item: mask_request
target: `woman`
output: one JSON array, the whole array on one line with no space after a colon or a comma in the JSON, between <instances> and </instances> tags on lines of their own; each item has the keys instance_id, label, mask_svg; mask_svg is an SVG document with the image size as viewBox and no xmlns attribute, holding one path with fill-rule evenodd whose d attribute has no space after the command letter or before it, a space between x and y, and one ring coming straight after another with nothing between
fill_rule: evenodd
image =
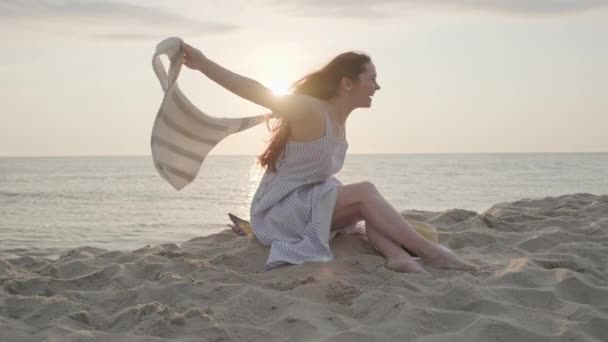
<instances>
[{"instance_id":1,"label":"woman","mask_svg":"<svg viewBox=\"0 0 608 342\"><path fill-rule=\"evenodd\" d=\"M213 62L197 49L183 43L184 65L199 71L234 94L271 110L279 116L270 144L259 158L260 164L266 169L251 206L251 221L254 233L260 242L271 247L270 255L266 264L267 269L284 264L299 264L309 261L326 261L334 259L329 244L330 236L340 231L351 231L357 221L364 220L368 241L386 257L386 268L396 271L426 273L425 269L405 251L403 246L420 257L426 266L444 269L474 270L473 266L465 262L448 250L422 237L408 223L382 196L372 183L366 182L342 185L333 175L341 169L348 146L345 136L345 123L353 109L371 107L373 94L381 88L376 81L376 68L368 55L352 52L344 53L336 57L323 68L304 77L294 84L292 95L278 96L258 82L230 71Z\"/></svg>"}]
</instances>

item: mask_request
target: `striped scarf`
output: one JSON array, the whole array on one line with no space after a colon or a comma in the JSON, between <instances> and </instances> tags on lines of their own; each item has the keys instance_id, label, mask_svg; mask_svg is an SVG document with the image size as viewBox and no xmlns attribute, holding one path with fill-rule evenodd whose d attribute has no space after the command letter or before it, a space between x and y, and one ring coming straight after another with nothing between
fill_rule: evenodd
<instances>
[{"instance_id":1,"label":"striped scarf","mask_svg":"<svg viewBox=\"0 0 608 342\"><path fill-rule=\"evenodd\" d=\"M269 114L240 118L219 118L210 116L204 113L192 104L178 88L177 80L183 61L183 52L181 48L182 39L173 37L164 40L158 43L152 61L154 71L160 81L164 96L153 125L151 140L151 148L154 165L161 176L176 189L180 190L193 181L198 173L205 158L212 149L223 139L229 135L236 133L257 125L273 116ZM168 75L160 57L165 54L169 57L170 63Z\"/></svg>"}]
</instances>

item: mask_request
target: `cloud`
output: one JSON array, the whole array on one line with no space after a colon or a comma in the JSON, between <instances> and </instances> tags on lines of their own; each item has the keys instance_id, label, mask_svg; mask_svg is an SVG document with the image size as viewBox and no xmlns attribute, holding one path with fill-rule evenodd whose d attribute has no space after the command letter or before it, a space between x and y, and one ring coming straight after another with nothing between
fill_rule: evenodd
<instances>
[{"instance_id":1,"label":"cloud","mask_svg":"<svg viewBox=\"0 0 608 342\"><path fill-rule=\"evenodd\" d=\"M73 30L80 34L85 33L93 36L111 39L152 39L170 32L184 34L207 34L228 33L239 29L239 26L218 22L197 20L163 9L143 6L129 3L113 1L92 0L0 0L0 25L20 25L25 28L42 31L48 28L62 28L66 31Z\"/></svg>"},{"instance_id":2,"label":"cloud","mask_svg":"<svg viewBox=\"0 0 608 342\"><path fill-rule=\"evenodd\" d=\"M507 13L514 13L534 15L551 15L575 13L597 8L606 7L608 4L607 0L512 0L495 0L491 1L481 0L461 0L457 1L439 0L430 1L442 6L451 6L457 9L469 9Z\"/></svg>"},{"instance_id":3,"label":"cloud","mask_svg":"<svg viewBox=\"0 0 608 342\"><path fill-rule=\"evenodd\" d=\"M354 18L378 18L391 17L409 10L443 10L447 11L462 10L484 11L502 14L514 14L540 16L559 15L575 13L608 6L608 0L377 0L373 1L363 0L275 0L274 5L282 7L291 14L305 16L324 16Z\"/></svg>"},{"instance_id":4,"label":"cloud","mask_svg":"<svg viewBox=\"0 0 608 342\"><path fill-rule=\"evenodd\" d=\"M306 0L302 1L296 0L275 0L274 6L281 7L292 15L301 16L314 16L337 17L365 18L378 19L389 17L389 14L377 8L377 4L384 5L394 2L386 0L382 1L378 0L373 2L371 1L346 1L336 0L332 1L314 0Z\"/></svg>"}]
</instances>

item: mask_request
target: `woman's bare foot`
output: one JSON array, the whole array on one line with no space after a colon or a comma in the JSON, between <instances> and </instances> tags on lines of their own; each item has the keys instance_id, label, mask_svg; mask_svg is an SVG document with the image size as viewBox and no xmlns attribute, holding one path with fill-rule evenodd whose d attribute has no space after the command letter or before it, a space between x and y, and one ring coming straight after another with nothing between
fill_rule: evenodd
<instances>
[{"instance_id":1,"label":"woman's bare foot","mask_svg":"<svg viewBox=\"0 0 608 342\"><path fill-rule=\"evenodd\" d=\"M424 263L429 266L435 268L439 269L452 270L473 271L477 271L477 267L463 260L447 248L437 244L438 247L435 252L423 258Z\"/></svg>"},{"instance_id":2,"label":"woman's bare foot","mask_svg":"<svg viewBox=\"0 0 608 342\"><path fill-rule=\"evenodd\" d=\"M409 256L402 256L400 257L392 258L388 258L385 266L386 268L396 272L407 273L419 273L424 274L428 273L420 264L419 262Z\"/></svg>"}]
</instances>

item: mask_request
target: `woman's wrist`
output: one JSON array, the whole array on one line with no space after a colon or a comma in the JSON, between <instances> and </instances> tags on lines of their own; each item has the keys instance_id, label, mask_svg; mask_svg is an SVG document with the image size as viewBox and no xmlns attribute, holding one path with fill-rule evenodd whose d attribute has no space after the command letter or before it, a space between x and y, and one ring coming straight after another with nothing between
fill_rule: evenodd
<instances>
[{"instance_id":1,"label":"woman's wrist","mask_svg":"<svg viewBox=\"0 0 608 342\"><path fill-rule=\"evenodd\" d=\"M197 70L198 70L204 73L205 65L207 64L208 60L206 56L202 54L197 58L196 66Z\"/></svg>"}]
</instances>

